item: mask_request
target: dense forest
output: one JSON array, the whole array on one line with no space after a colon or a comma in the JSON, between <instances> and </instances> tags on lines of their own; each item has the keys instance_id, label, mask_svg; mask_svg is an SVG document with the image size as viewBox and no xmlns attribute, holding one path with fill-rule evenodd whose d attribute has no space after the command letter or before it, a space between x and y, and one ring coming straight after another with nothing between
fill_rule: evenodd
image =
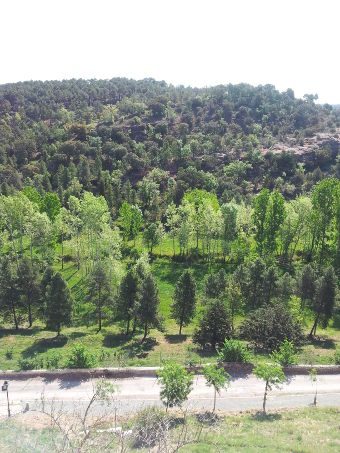
<instances>
[{"instance_id":1,"label":"dense forest","mask_svg":"<svg viewBox=\"0 0 340 453\"><path fill-rule=\"evenodd\" d=\"M281 93L271 85L254 87L246 84L202 88L176 87L150 79L138 81L118 78L110 80L79 80L17 83L0 86L0 315L3 321L3 338L14 334L9 328L30 330L35 341L34 325L65 339L60 333L85 326L91 334L103 335L104 352L99 360L105 364L107 350L124 347L131 357L143 357L135 342L153 347L179 332L178 342L187 331L190 338L183 338L189 351L216 351L226 339L237 338L257 351L272 351L288 340L296 347L314 343L319 327L337 329L339 313L338 302L340 266L340 110L328 105L318 105L316 94L297 99L291 89ZM23 368L39 366L36 355L43 357L47 349L40 344L25 351L19 349L17 359ZM146 343L151 328L162 332L155 343ZM6 359L11 363L13 354L8 349Z\"/></svg>"}]
</instances>

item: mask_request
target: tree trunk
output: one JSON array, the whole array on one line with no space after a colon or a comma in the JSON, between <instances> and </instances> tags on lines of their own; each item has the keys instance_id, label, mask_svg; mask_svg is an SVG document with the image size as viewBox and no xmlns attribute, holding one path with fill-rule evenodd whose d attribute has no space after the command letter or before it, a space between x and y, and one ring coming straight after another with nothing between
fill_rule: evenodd
<instances>
[{"instance_id":1,"label":"tree trunk","mask_svg":"<svg viewBox=\"0 0 340 453\"><path fill-rule=\"evenodd\" d=\"M148 332L148 325L149 324L145 323L144 328L144 335L141 342L142 343L144 342L147 336Z\"/></svg>"},{"instance_id":2,"label":"tree trunk","mask_svg":"<svg viewBox=\"0 0 340 453\"><path fill-rule=\"evenodd\" d=\"M130 316L127 321L126 330L126 335L129 335L130 327Z\"/></svg>"},{"instance_id":3,"label":"tree trunk","mask_svg":"<svg viewBox=\"0 0 340 453\"><path fill-rule=\"evenodd\" d=\"M31 304L29 301L28 306L28 315L29 327L32 327L33 322L32 319L32 315Z\"/></svg>"},{"instance_id":4,"label":"tree trunk","mask_svg":"<svg viewBox=\"0 0 340 453\"><path fill-rule=\"evenodd\" d=\"M319 313L318 313L315 319L314 323L310 332L309 337L312 338L315 336L316 332L317 325L319 320Z\"/></svg>"},{"instance_id":5,"label":"tree trunk","mask_svg":"<svg viewBox=\"0 0 340 453\"><path fill-rule=\"evenodd\" d=\"M214 399L213 410L213 414L215 412L216 404L216 392L217 394L216 389L214 389Z\"/></svg>"},{"instance_id":6,"label":"tree trunk","mask_svg":"<svg viewBox=\"0 0 340 453\"><path fill-rule=\"evenodd\" d=\"M263 413L266 414L266 402L267 398L268 386L268 380L266 383L264 396L263 403Z\"/></svg>"},{"instance_id":7,"label":"tree trunk","mask_svg":"<svg viewBox=\"0 0 340 453\"><path fill-rule=\"evenodd\" d=\"M179 335L181 335L182 331L182 321L180 322Z\"/></svg>"},{"instance_id":8,"label":"tree trunk","mask_svg":"<svg viewBox=\"0 0 340 453\"><path fill-rule=\"evenodd\" d=\"M99 321L98 327L98 331L101 331L102 325L102 313L101 308L99 308L98 317L98 323Z\"/></svg>"},{"instance_id":9,"label":"tree trunk","mask_svg":"<svg viewBox=\"0 0 340 453\"><path fill-rule=\"evenodd\" d=\"M61 267L63 271L64 268L64 246L63 233L61 236L61 256L62 254L61 259Z\"/></svg>"},{"instance_id":10,"label":"tree trunk","mask_svg":"<svg viewBox=\"0 0 340 453\"><path fill-rule=\"evenodd\" d=\"M18 330L19 326L18 327L18 322L16 312L15 306L13 302L11 302L11 306L13 317L14 324L15 326L15 330Z\"/></svg>"}]
</instances>

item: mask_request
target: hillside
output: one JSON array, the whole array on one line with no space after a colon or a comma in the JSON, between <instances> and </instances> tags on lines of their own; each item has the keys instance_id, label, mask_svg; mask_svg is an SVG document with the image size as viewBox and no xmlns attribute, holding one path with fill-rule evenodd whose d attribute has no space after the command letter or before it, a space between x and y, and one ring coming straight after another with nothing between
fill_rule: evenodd
<instances>
[{"instance_id":1,"label":"hillside","mask_svg":"<svg viewBox=\"0 0 340 453\"><path fill-rule=\"evenodd\" d=\"M336 160L339 150L340 113L328 105L317 105L312 94L298 100L291 89L281 93L270 85L254 87L246 84L221 86L199 89L180 86L176 87L150 79L137 81L118 78L110 80L78 80L39 82L25 82L0 86L0 181L3 194L32 183L38 190L55 190L63 197L65 191L76 193L80 187L105 196L111 207L120 205L132 188L153 168L163 169L172 179L172 198L178 204L187 188L199 188L214 192L225 201L257 192L263 186L270 188L279 187L289 198L307 190L325 175L339 174L339 165ZM304 170L299 166L299 162L304 162Z\"/></svg>"}]
</instances>

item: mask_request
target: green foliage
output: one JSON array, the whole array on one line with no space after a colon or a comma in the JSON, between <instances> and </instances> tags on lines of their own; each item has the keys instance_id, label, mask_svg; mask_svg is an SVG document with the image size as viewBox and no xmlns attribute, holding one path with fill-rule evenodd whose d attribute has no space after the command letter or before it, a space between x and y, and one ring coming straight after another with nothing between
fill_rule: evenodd
<instances>
[{"instance_id":1,"label":"green foliage","mask_svg":"<svg viewBox=\"0 0 340 453\"><path fill-rule=\"evenodd\" d=\"M71 321L73 299L72 301L70 289L68 287L61 274L58 272L52 276L50 283L47 288L46 299L46 324L49 329L56 331L59 336L62 326L69 325Z\"/></svg>"},{"instance_id":2,"label":"green foliage","mask_svg":"<svg viewBox=\"0 0 340 453\"><path fill-rule=\"evenodd\" d=\"M238 340L232 339L227 339L219 349L218 354L219 361L224 362L222 363L232 362L247 363L251 363L252 359L252 356L247 347L244 343Z\"/></svg>"},{"instance_id":3,"label":"green foliage","mask_svg":"<svg viewBox=\"0 0 340 453\"><path fill-rule=\"evenodd\" d=\"M340 349L337 349L334 354L334 361L336 365L340 365Z\"/></svg>"},{"instance_id":4,"label":"green foliage","mask_svg":"<svg viewBox=\"0 0 340 453\"><path fill-rule=\"evenodd\" d=\"M224 369L214 364L206 365L203 370L203 374L206 380L207 386L214 388L214 399L213 412L215 411L216 403L216 393L220 393L222 389L227 389L230 383L230 374L226 373Z\"/></svg>"},{"instance_id":5,"label":"green foliage","mask_svg":"<svg viewBox=\"0 0 340 453\"><path fill-rule=\"evenodd\" d=\"M158 377L161 389L160 393L160 397L164 405L167 407L181 406L187 399L192 387L193 376L187 372L184 367L174 362L168 361L158 373Z\"/></svg>"},{"instance_id":6,"label":"green foliage","mask_svg":"<svg viewBox=\"0 0 340 453\"><path fill-rule=\"evenodd\" d=\"M80 368L78 369L93 368L96 364L97 359L95 355L89 351L87 347L80 343L75 343L72 347L68 356L66 360L66 367L69 368Z\"/></svg>"},{"instance_id":7,"label":"green foliage","mask_svg":"<svg viewBox=\"0 0 340 453\"><path fill-rule=\"evenodd\" d=\"M293 342L289 341L286 338L281 344L278 349L271 354L271 359L272 357L273 361L278 363L282 366L288 366L292 365L296 363L296 350L294 345Z\"/></svg>"},{"instance_id":8,"label":"green foliage","mask_svg":"<svg viewBox=\"0 0 340 453\"><path fill-rule=\"evenodd\" d=\"M224 302L220 300L212 300L204 309L198 327L195 331L193 337L193 342L204 348L209 346L213 351L219 346L223 344L225 340L230 338L232 331L231 320L230 322L229 313Z\"/></svg>"},{"instance_id":9,"label":"green foliage","mask_svg":"<svg viewBox=\"0 0 340 453\"><path fill-rule=\"evenodd\" d=\"M291 315L285 306L281 304L276 304L272 305L268 305L260 308L251 313L241 326L241 334L243 338L249 341L257 348L272 351L278 347L285 340L291 341L296 345L300 345L303 339L303 335L301 325L293 319Z\"/></svg>"},{"instance_id":10,"label":"green foliage","mask_svg":"<svg viewBox=\"0 0 340 453\"><path fill-rule=\"evenodd\" d=\"M282 369L281 365L273 363L261 363L256 366L253 371L256 377L263 380L268 383L269 391L273 387L279 387L286 379Z\"/></svg>"},{"instance_id":11,"label":"green foliage","mask_svg":"<svg viewBox=\"0 0 340 453\"><path fill-rule=\"evenodd\" d=\"M181 335L183 326L187 326L193 318L195 312L196 298L196 284L193 276L191 270L185 270L176 283L172 306L171 307L171 315L176 321L179 326L179 335Z\"/></svg>"}]
</instances>

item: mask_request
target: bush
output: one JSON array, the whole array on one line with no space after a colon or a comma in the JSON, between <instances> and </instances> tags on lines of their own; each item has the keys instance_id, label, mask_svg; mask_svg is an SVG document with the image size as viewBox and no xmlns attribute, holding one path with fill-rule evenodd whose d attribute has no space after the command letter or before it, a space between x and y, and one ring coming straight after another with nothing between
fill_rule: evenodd
<instances>
[{"instance_id":1,"label":"bush","mask_svg":"<svg viewBox=\"0 0 340 453\"><path fill-rule=\"evenodd\" d=\"M20 370L31 370L40 369L44 368L44 363L42 358L37 356L34 356L30 358L23 358L19 359L19 366Z\"/></svg>"},{"instance_id":2,"label":"bush","mask_svg":"<svg viewBox=\"0 0 340 453\"><path fill-rule=\"evenodd\" d=\"M276 362L283 366L287 366L292 365L296 363L296 356L295 358L296 353L294 344L286 339L281 344L278 349L271 354L272 359Z\"/></svg>"},{"instance_id":3,"label":"bush","mask_svg":"<svg viewBox=\"0 0 340 453\"><path fill-rule=\"evenodd\" d=\"M240 330L242 338L243 338L251 342L256 348L272 351L278 348L281 343L286 339L296 345L302 344L303 338L301 324L294 320L290 313L284 305L280 304L276 304L274 305L266 305L254 311L244 322Z\"/></svg>"},{"instance_id":4,"label":"bush","mask_svg":"<svg viewBox=\"0 0 340 453\"><path fill-rule=\"evenodd\" d=\"M96 364L96 358L94 354L90 352L86 346L80 343L72 345L72 347L66 363L66 367L71 368L93 368Z\"/></svg>"},{"instance_id":5,"label":"bush","mask_svg":"<svg viewBox=\"0 0 340 453\"><path fill-rule=\"evenodd\" d=\"M224 362L231 362L250 363L252 356L245 345L239 340L229 339L231 340L226 340L218 352L219 361Z\"/></svg>"},{"instance_id":6,"label":"bush","mask_svg":"<svg viewBox=\"0 0 340 453\"><path fill-rule=\"evenodd\" d=\"M335 352L334 358L335 364L340 365L340 349L337 349Z\"/></svg>"},{"instance_id":7,"label":"bush","mask_svg":"<svg viewBox=\"0 0 340 453\"><path fill-rule=\"evenodd\" d=\"M7 349L5 353L5 357L7 360L11 360L13 357L13 350L11 349Z\"/></svg>"},{"instance_id":8,"label":"bush","mask_svg":"<svg viewBox=\"0 0 340 453\"><path fill-rule=\"evenodd\" d=\"M50 351L45 357L45 365L47 369L58 369L59 367L61 357L59 353L55 351Z\"/></svg>"},{"instance_id":9,"label":"bush","mask_svg":"<svg viewBox=\"0 0 340 453\"><path fill-rule=\"evenodd\" d=\"M172 424L172 418L162 409L155 407L148 407L137 414L134 423L133 430L134 446L138 448L151 448L156 445L160 448L162 444L166 442L166 436Z\"/></svg>"}]
</instances>

